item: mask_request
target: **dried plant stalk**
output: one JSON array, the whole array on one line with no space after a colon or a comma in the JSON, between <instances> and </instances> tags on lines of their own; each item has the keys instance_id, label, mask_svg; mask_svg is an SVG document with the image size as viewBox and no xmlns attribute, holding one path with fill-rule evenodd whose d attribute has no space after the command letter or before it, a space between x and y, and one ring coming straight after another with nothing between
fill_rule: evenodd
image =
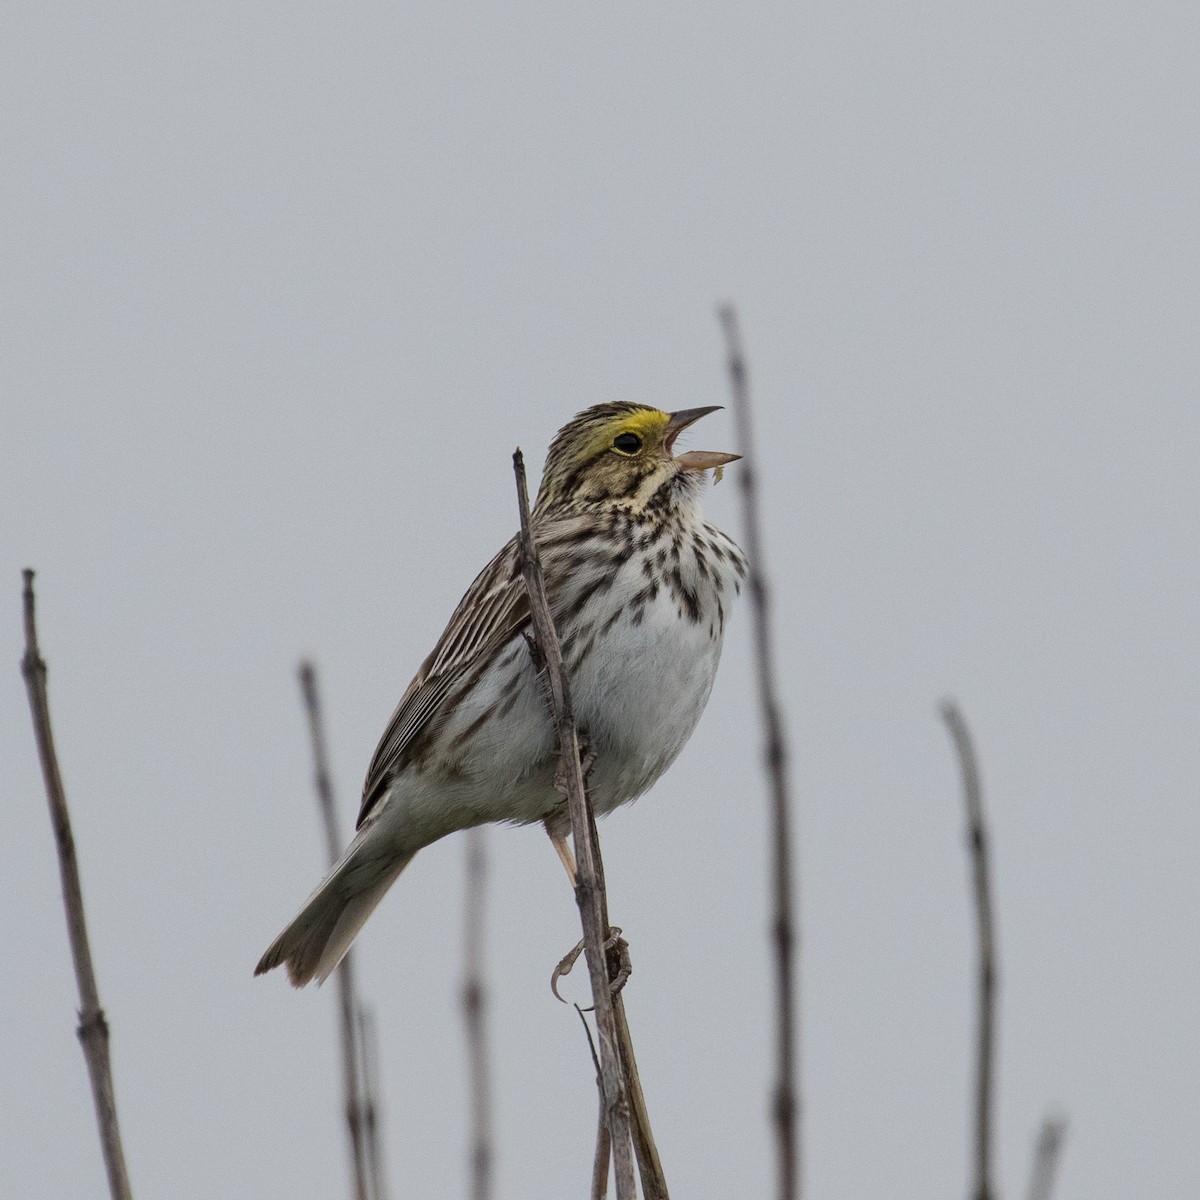
<instances>
[{"instance_id":1,"label":"dried plant stalk","mask_svg":"<svg viewBox=\"0 0 1200 1200\"><path fill-rule=\"evenodd\" d=\"M23 595L25 650L21 665L28 696L58 854L67 925L80 1000L78 1033L88 1070L101 1143L112 1200L131 1200L132 1195L119 1130L109 1048L109 1029L100 1002L87 932L79 871L65 793L53 739L48 699L46 663L40 655L36 628L34 570L25 569Z\"/></svg>"},{"instance_id":2,"label":"dried plant stalk","mask_svg":"<svg viewBox=\"0 0 1200 1200\"><path fill-rule=\"evenodd\" d=\"M375 1020L371 1009L360 1003L357 1011L358 1043L360 1052L359 1075L362 1086L361 1104L363 1116L362 1125L370 1200L387 1200L387 1191L381 1146L379 1113L381 1109L376 1067L378 1060L378 1051Z\"/></svg>"},{"instance_id":3,"label":"dried plant stalk","mask_svg":"<svg viewBox=\"0 0 1200 1200\"><path fill-rule=\"evenodd\" d=\"M757 482L757 462L753 451L752 420L746 365L736 311L732 306L723 306L718 313L725 335L738 449L743 459L737 471L743 501L745 548L749 562L748 587L751 601L760 710L764 728L764 755L771 796L772 861L772 932L775 951L776 1013L776 1078L772 1106L777 1148L777 1193L781 1200L797 1200L801 1193L800 1104L797 1082L798 1033L796 1012L795 961L798 956L790 827L791 800L788 773L788 751L778 702Z\"/></svg>"},{"instance_id":4,"label":"dried plant stalk","mask_svg":"<svg viewBox=\"0 0 1200 1200\"><path fill-rule=\"evenodd\" d=\"M967 838L972 868L978 944L976 1082L974 1104L974 1141L972 1194L975 1200L993 1200L992 1173L992 1121L994 1058L995 1003L998 973L988 854L988 842L982 804L982 787L972 740L964 718L954 701L944 701L939 709L954 745L960 765L968 833Z\"/></svg>"},{"instance_id":5,"label":"dried plant stalk","mask_svg":"<svg viewBox=\"0 0 1200 1200\"><path fill-rule=\"evenodd\" d=\"M608 1189L609 1167L611 1159L611 1137L606 1116L603 1098L602 1082L598 1076L598 1082L601 1092L595 1152L594 1152L591 1200L604 1200Z\"/></svg>"},{"instance_id":6,"label":"dried plant stalk","mask_svg":"<svg viewBox=\"0 0 1200 1200\"><path fill-rule=\"evenodd\" d=\"M348 952L336 969L339 1000L339 1024L342 1064L343 1106L347 1124L353 1187L356 1200L370 1200L364 1137L356 1021L356 1004L352 952ZM300 664L298 672L309 728L314 767L314 784L326 838L328 858L331 866L338 861L340 843L321 707L314 664L306 660Z\"/></svg>"},{"instance_id":7,"label":"dried plant stalk","mask_svg":"<svg viewBox=\"0 0 1200 1200\"><path fill-rule=\"evenodd\" d=\"M593 1171L590 1200L604 1200L608 1188L609 1166L611 1159L611 1138L608 1127L600 1062L597 1054L594 1040L583 1009L576 1003L575 1009L580 1018L585 1034L594 1068L599 1102L597 1132L593 1161Z\"/></svg>"},{"instance_id":8,"label":"dried plant stalk","mask_svg":"<svg viewBox=\"0 0 1200 1200\"><path fill-rule=\"evenodd\" d=\"M539 556L531 533L529 507L523 458L519 449L513 455L520 517L519 559L529 597L537 653L546 671L562 774L565 781L577 867L576 897L581 917L596 1020L607 1127L611 1136L617 1200L636 1200L628 1097L624 1082L605 948L609 925L602 864L592 808L586 792L580 760L580 746L559 639L551 615Z\"/></svg>"},{"instance_id":9,"label":"dried plant stalk","mask_svg":"<svg viewBox=\"0 0 1200 1200\"><path fill-rule=\"evenodd\" d=\"M631 1108L634 1144L643 1194L646 1200L669 1200L665 1176L652 1131L648 1109L641 1085L631 1036L622 997L619 993L614 999L614 1011L618 1039Z\"/></svg>"},{"instance_id":10,"label":"dried plant stalk","mask_svg":"<svg viewBox=\"0 0 1200 1200\"><path fill-rule=\"evenodd\" d=\"M470 1195L473 1200L490 1200L492 1193L492 1160L493 1156L490 1077L486 1020L486 992L483 969L483 931L485 910L484 895L486 879L486 834L480 826L467 831L466 896L464 923L464 976L462 988L462 1001L467 1040L470 1099Z\"/></svg>"},{"instance_id":11,"label":"dried plant stalk","mask_svg":"<svg viewBox=\"0 0 1200 1200\"><path fill-rule=\"evenodd\" d=\"M1028 1193L1028 1200L1050 1200L1066 1133L1066 1121L1060 1118L1048 1117L1042 1123L1036 1146Z\"/></svg>"}]
</instances>

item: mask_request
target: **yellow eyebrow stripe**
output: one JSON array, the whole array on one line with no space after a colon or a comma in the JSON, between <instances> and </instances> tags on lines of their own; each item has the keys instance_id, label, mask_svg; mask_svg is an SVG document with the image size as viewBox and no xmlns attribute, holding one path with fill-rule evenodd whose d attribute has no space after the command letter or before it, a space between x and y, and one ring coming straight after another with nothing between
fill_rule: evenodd
<instances>
[{"instance_id":1,"label":"yellow eyebrow stripe","mask_svg":"<svg viewBox=\"0 0 1200 1200\"><path fill-rule=\"evenodd\" d=\"M662 436L670 419L669 414L659 410L647 409L613 419L601 426L588 444L584 457L589 458L600 454L611 446L614 439L622 433L631 432L641 437L644 442L653 442Z\"/></svg>"}]
</instances>

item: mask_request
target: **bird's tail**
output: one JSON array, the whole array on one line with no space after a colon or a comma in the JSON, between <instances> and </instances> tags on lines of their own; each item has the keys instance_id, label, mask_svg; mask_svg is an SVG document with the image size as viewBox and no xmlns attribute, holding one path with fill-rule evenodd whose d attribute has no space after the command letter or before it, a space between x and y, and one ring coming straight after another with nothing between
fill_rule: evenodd
<instances>
[{"instance_id":1,"label":"bird's tail","mask_svg":"<svg viewBox=\"0 0 1200 1200\"><path fill-rule=\"evenodd\" d=\"M323 983L342 959L367 919L413 856L396 855L394 845L385 857L379 854L379 847L370 845L364 829L353 841L343 856L309 898L299 913L264 953L255 970L255 975L262 974L285 963L293 986L301 987L315 979Z\"/></svg>"}]
</instances>

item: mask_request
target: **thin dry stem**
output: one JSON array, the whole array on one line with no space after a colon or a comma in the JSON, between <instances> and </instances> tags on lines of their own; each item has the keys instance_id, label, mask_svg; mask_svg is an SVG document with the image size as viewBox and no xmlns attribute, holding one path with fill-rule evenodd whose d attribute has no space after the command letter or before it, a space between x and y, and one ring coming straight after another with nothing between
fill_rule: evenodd
<instances>
[{"instance_id":1,"label":"thin dry stem","mask_svg":"<svg viewBox=\"0 0 1200 1200\"><path fill-rule=\"evenodd\" d=\"M519 558L529 597L538 656L544 662L559 750L561 771L565 781L577 866L576 898L581 917L597 1027L604 1101L615 1169L617 1200L637 1200L631 1144L630 1111L623 1075L605 948L609 925L603 871L593 813L584 782L579 741L559 639L551 615L539 556L532 536L523 457L519 449L513 455L520 517Z\"/></svg>"},{"instance_id":2,"label":"thin dry stem","mask_svg":"<svg viewBox=\"0 0 1200 1200\"><path fill-rule=\"evenodd\" d=\"M972 1197L976 1200L993 1200L992 1171L992 1121L994 1057L995 1003L998 973L988 854L988 840L982 804L982 787L972 740L964 718L954 701L944 701L940 707L940 713L947 727L959 760L967 825L967 841L972 867L978 943L976 1083L974 1105L974 1140Z\"/></svg>"},{"instance_id":3,"label":"thin dry stem","mask_svg":"<svg viewBox=\"0 0 1200 1200\"><path fill-rule=\"evenodd\" d=\"M464 976L462 988L462 1000L467 1039L470 1098L470 1195L473 1200L490 1200L492 1193L492 1165L493 1151L490 1078L486 1018L486 993L483 970L483 934L485 907L486 861L486 834L480 826L467 832L466 893L464 924Z\"/></svg>"},{"instance_id":4,"label":"thin dry stem","mask_svg":"<svg viewBox=\"0 0 1200 1200\"><path fill-rule=\"evenodd\" d=\"M611 1159L612 1142L603 1099L602 1082L598 1079L598 1084L601 1092L593 1166L591 1193L592 1200L604 1200L608 1190L609 1166Z\"/></svg>"},{"instance_id":5,"label":"thin dry stem","mask_svg":"<svg viewBox=\"0 0 1200 1200\"><path fill-rule=\"evenodd\" d=\"M347 953L336 969L339 1000L339 1017L342 1066L343 1104L348 1133L353 1188L356 1200L371 1200L364 1140L363 1121L355 1015L357 1007L351 951ZM328 858L331 866L338 860L340 846L323 719L314 664L306 660L300 664L298 672L309 728L314 766L314 784L326 838Z\"/></svg>"},{"instance_id":6,"label":"thin dry stem","mask_svg":"<svg viewBox=\"0 0 1200 1200\"><path fill-rule=\"evenodd\" d=\"M23 594L25 650L21 665L28 696L58 854L66 918L80 1000L78 1035L84 1052L112 1200L130 1200L132 1194L120 1138L109 1049L109 1030L100 1002L88 938L78 865L65 793L53 739L47 688L47 668L38 648L33 570L25 569Z\"/></svg>"},{"instance_id":7,"label":"thin dry stem","mask_svg":"<svg viewBox=\"0 0 1200 1200\"><path fill-rule=\"evenodd\" d=\"M1028 1200L1050 1200L1059 1165L1067 1124L1063 1118L1047 1117L1042 1124L1036 1145L1028 1193Z\"/></svg>"},{"instance_id":8,"label":"thin dry stem","mask_svg":"<svg viewBox=\"0 0 1200 1200\"><path fill-rule=\"evenodd\" d=\"M647 1106L640 1082L631 1035L625 1013L623 998L618 994L614 999L614 1009L618 1039L627 1083L633 1119L634 1146L643 1193L645 1200L669 1200L665 1176L653 1134Z\"/></svg>"},{"instance_id":9,"label":"thin dry stem","mask_svg":"<svg viewBox=\"0 0 1200 1200\"><path fill-rule=\"evenodd\" d=\"M599 1102L597 1132L593 1164L591 1200L604 1200L607 1192L609 1168L611 1157L611 1139L608 1127L600 1062L593 1037L583 1009L576 1003L574 1007L579 1016L584 1030L594 1068Z\"/></svg>"},{"instance_id":10,"label":"thin dry stem","mask_svg":"<svg viewBox=\"0 0 1200 1200\"><path fill-rule=\"evenodd\" d=\"M376 1065L378 1061L378 1048L375 1022L372 1010L361 1003L357 1010L358 1044L361 1055L359 1073L362 1084L363 1129L368 1183L371 1200L387 1200L387 1190L380 1136L381 1110Z\"/></svg>"},{"instance_id":11,"label":"thin dry stem","mask_svg":"<svg viewBox=\"0 0 1200 1200\"><path fill-rule=\"evenodd\" d=\"M732 306L723 306L718 313L725 335L738 448L743 460L737 471L742 493L746 550L749 563L749 591L751 599L760 710L764 729L764 758L771 796L772 860L772 933L775 950L776 1014L776 1078L772 1105L777 1151L777 1193L781 1200L798 1200L801 1193L800 1102L797 1081L798 1034L796 1010L795 965L799 952L796 930L794 874L791 853L791 800L788 773L788 752L778 700L757 480L757 462L753 449L753 427L746 366L736 311Z\"/></svg>"}]
</instances>

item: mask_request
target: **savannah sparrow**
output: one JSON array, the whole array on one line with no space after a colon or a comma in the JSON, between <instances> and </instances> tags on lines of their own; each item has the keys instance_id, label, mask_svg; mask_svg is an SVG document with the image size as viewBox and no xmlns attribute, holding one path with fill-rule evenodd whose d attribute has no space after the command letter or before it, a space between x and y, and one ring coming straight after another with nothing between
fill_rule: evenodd
<instances>
[{"instance_id":1,"label":"savannah sparrow","mask_svg":"<svg viewBox=\"0 0 1200 1200\"><path fill-rule=\"evenodd\" d=\"M562 428L551 444L531 521L559 634L579 729L595 757L588 791L599 815L644 793L679 755L707 702L717 669L728 608L746 573L745 559L731 539L702 519L699 502L708 469L720 468L738 455L700 451L672 454L676 435L714 408L666 412L628 402L590 407ZM401 700L379 744L367 774L356 834L341 859L259 961L256 975L284 963L295 986L327 978L392 883L419 850L453 831L488 822L543 823L573 876L566 802L554 786L557 746L544 687L536 673L525 634L532 624L514 537L475 579Z\"/></svg>"}]
</instances>

